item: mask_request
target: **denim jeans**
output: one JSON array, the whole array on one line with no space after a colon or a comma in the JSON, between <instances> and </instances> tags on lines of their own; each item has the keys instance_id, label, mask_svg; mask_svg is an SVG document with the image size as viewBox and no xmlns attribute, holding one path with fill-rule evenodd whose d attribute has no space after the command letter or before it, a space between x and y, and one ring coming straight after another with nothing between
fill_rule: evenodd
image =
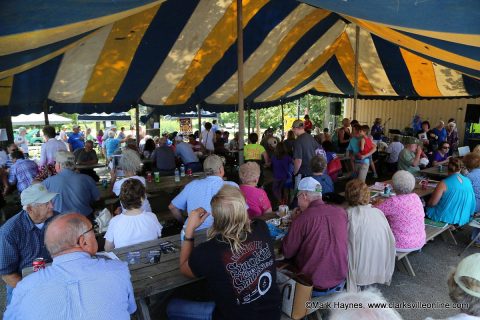
<instances>
[{"instance_id":1,"label":"denim jeans","mask_svg":"<svg viewBox=\"0 0 480 320\"><path fill-rule=\"evenodd\" d=\"M212 320L213 312L215 308L215 302L201 302L179 299L172 299L169 303L167 307L167 314L169 320L183 320L181 319L190 320Z\"/></svg>"},{"instance_id":2,"label":"denim jeans","mask_svg":"<svg viewBox=\"0 0 480 320\"><path fill-rule=\"evenodd\" d=\"M340 284L333 288L327 291L323 292L321 292L313 290L312 293L312 297L317 297L329 295L333 293L341 292L344 288L346 282L344 281L340 283Z\"/></svg>"}]
</instances>

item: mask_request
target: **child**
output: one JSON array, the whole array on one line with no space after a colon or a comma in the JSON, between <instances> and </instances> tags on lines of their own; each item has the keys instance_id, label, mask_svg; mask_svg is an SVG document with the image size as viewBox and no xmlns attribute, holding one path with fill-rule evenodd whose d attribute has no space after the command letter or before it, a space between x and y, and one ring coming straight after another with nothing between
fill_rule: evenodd
<instances>
[{"instance_id":1,"label":"child","mask_svg":"<svg viewBox=\"0 0 480 320\"><path fill-rule=\"evenodd\" d=\"M371 152L374 147L373 141L367 136L368 130L369 130L369 126L368 125L364 125L360 127L359 134L359 142L360 150L359 154L362 155L366 155Z\"/></svg>"},{"instance_id":2,"label":"child","mask_svg":"<svg viewBox=\"0 0 480 320\"><path fill-rule=\"evenodd\" d=\"M313 175L312 177L320 183L322 187L322 194L332 193L334 190L333 182L330 176L324 173L327 166L327 163L324 157L320 156L314 156L310 161L310 165Z\"/></svg>"},{"instance_id":3,"label":"child","mask_svg":"<svg viewBox=\"0 0 480 320\"><path fill-rule=\"evenodd\" d=\"M251 219L263 215L264 213L271 212L272 208L270 202L266 193L263 189L256 187L260 176L260 167L257 163L253 162L247 162L240 166L239 175L242 182L240 189L245 198L246 202L248 205L248 214Z\"/></svg>"},{"instance_id":4,"label":"child","mask_svg":"<svg viewBox=\"0 0 480 320\"><path fill-rule=\"evenodd\" d=\"M273 187L273 192L275 196L279 202L286 202L289 198L289 191L293 186L293 161L292 157L288 153L287 145L283 142L279 142L276 147L273 155L271 160L274 178Z\"/></svg>"}]
</instances>

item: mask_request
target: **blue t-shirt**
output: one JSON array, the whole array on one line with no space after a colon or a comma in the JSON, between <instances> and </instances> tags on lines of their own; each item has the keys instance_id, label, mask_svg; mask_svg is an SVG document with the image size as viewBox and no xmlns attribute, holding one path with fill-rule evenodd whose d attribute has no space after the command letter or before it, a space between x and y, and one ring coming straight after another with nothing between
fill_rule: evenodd
<instances>
[{"instance_id":1,"label":"blue t-shirt","mask_svg":"<svg viewBox=\"0 0 480 320\"><path fill-rule=\"evenodd\" d=\"M364 163L369 164L369 158L366 158L362 160L356 158L356 156L360 151L360 146L359 144L360 140L356 137L352 137L347 148L347 151L352 152L355 157L355 162L358 163Z\"/></svg>"},{"instance_id":2,"label":"blue t-shirt","mask_svg":"<svg viewBox=\"0 0 480 320\"><path fill-rule=\"evenodd\" d=\"M111 157L120 146L120 140L115 138L108 138L104 143L104 147L106 151L107 157L107 158Z\"/></svg>"},{"instance_id":3,"label":"blue t-shirt","mask_svg":"<svg viewBox=\"0 0 480 320\"><path fill-rule=\"evenodd\" d=\"M290 156L286 155L283 158L279 159L274 155L271 160L272 162L272 166L274 177L277 180L287 180L292 174L293 176L293 160Z\"/></svg>"},{"instance_id":4,"label":"blue t-shirt","mask_svg":"<svg viewBox=\"0 0 480 320\"><path fill-rule=\"evenodd\" d=\"M313 175L312 177L320 183L322 188L322 194L324 194L334 192L334 188L332 179L328 175L324 174L322 175Z\"/></svg>"},{"instance_id":5,"label":"blue t-shirt","mask_svg":"<svg viewBox=\"0 0 480 320\"><path fill-rule=\"evenodd\" d=\"M438 136L438 138L437 142L440 144L442 142L446 141L447 135L446 129L444 128L443 128L440 130L436 128L435 127L432 131Z\"/></svg>"},{"instance_id":6,"label":"blue t-shirt","mask_svg":"<svg viewBox=\"0 0 480 320\"><path fill-rule=\"evenodd\" d=\"M69 139L68 137L68 142L72 147L73 148L72 152L78 149L83 148L84 148L83 134L79 132L80 133L74 133L70 134Z\"/></svg>"}]
</instances>

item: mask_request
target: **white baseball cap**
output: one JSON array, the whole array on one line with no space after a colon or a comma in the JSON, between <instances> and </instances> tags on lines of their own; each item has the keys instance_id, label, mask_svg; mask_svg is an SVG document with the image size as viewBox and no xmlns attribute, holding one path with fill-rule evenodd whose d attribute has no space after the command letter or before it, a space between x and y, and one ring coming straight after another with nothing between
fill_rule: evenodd
<instances>
[{"instance_id":1,"label":"white baseball cap","mask_svg":"<svg viewBox=\"0 0 480 320\"><path fill-rule=\"evenodd\" d=\"M34 203L39 203L41 204L46 203L53 199L58 193L53 193L48 191L45 186L39 183L33 185L22 191L21 196L21 201L22 207Z\"/></svg>"},{"instance_id":2,"label":"white baseball cap","mask_svg":"<svg viewBox=\"0 0 480 320\"><path fill-rule=\"evenodd\" d=\"M321 193L322 192L322 188L320 183L318 181L311 177L307 177L302 179L301 179L298 186L298 191L305 191Z\"/></svg>"},{"instance_id":3,"label":"white baseball cap","mask_svg":"<svg viewBox=\"0 0 480 320\"><path fill-rule=\"evenodd\" d=\"M471 278L480 282L480 253L476 253L469 256L465 258L459 263L455 272L454 279L455 283L464 291L471 296L478 298L480 298L480 291L474 290L467 288L462 279L462 277L467 277Z\"/></svg>"}]
</instances>

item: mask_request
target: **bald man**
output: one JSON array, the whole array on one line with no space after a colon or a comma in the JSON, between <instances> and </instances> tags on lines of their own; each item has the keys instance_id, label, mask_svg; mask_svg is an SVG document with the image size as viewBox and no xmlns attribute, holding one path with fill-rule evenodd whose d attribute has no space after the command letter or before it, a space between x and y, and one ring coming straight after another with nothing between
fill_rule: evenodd
<instances>
[{"instance_id":1,"label":"bald man","mask_svg":"<svg viewBox=\"0 0 480 320\"><path fill-rule=\"evenodd\" d=\"M28 276L19 283L13 293L12 301L4 315L4 319L20 319L24 320L35 319L130 319L130 314L136 311L136 305L128 267L125 263L118 261L91 258L99 250L91 222L81 214L73 213L63 215L56 218L48 225L45 236L45 244L53 259L52 265Z\"/></svg>"}]
</instances>

